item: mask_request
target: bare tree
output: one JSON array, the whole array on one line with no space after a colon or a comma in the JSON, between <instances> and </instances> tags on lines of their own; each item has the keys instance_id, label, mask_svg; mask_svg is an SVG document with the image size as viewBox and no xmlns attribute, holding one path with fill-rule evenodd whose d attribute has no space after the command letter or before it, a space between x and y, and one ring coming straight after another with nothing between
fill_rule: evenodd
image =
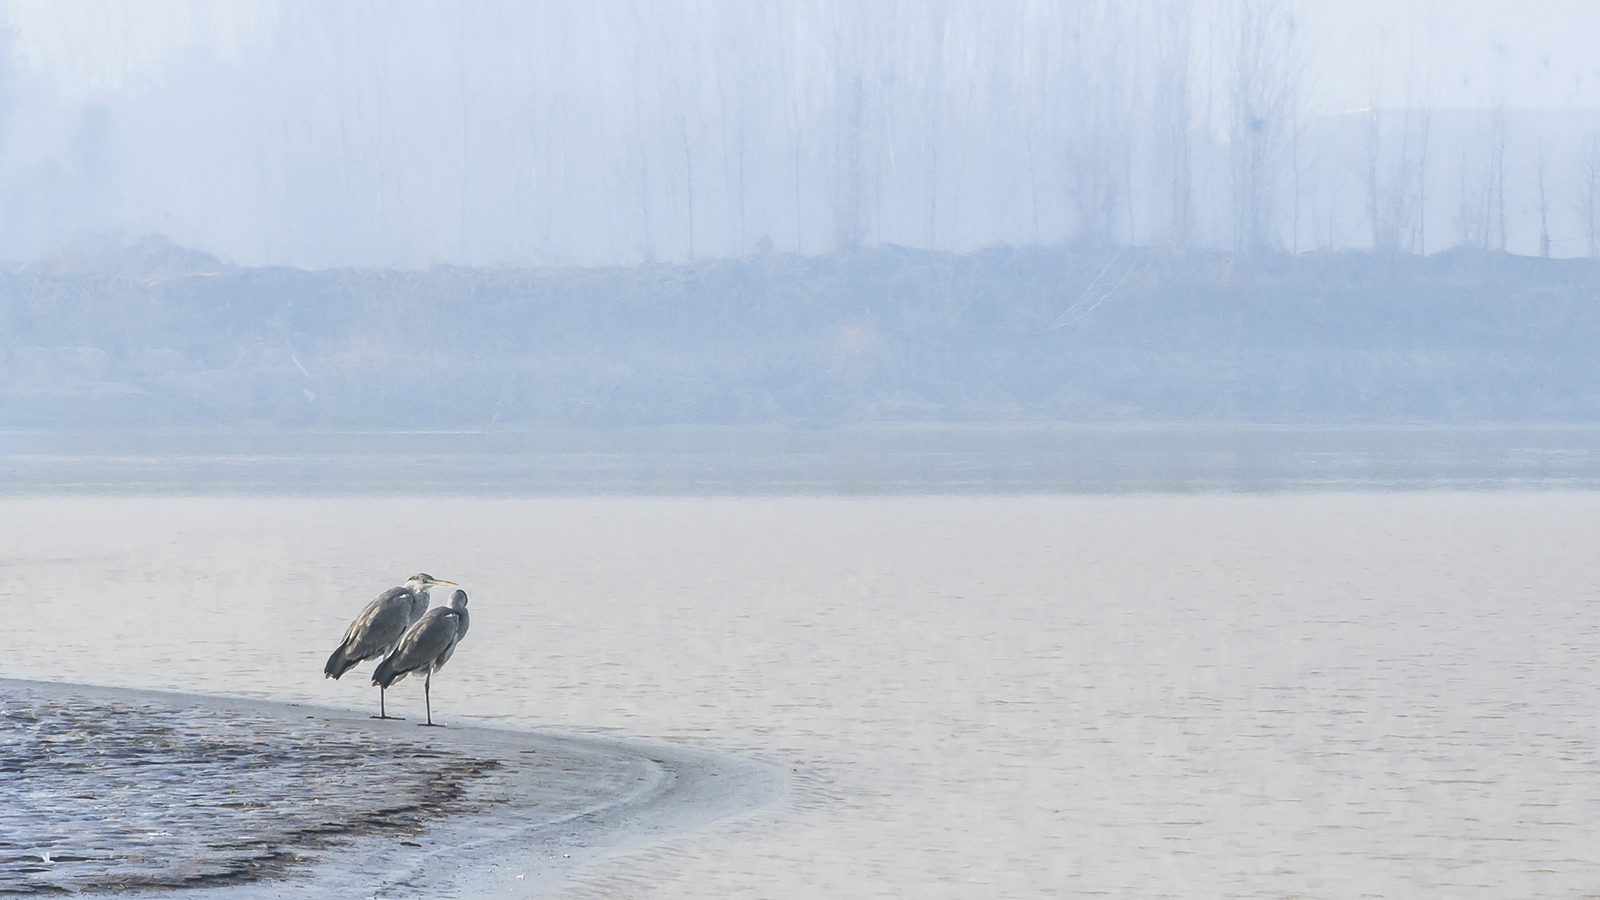
<instances>
[{"instance_id":1,"label":"bare tree","mask_svg":"<svg viewBox=\"0 0 1600 900\"><path fill-rule=\"evenodd\" d=\"M795 253L804 253L802 220L804 182L802 175L802 156L805 134L803 107L804 96L803 67L799 49L792 40L786 40L784 49L778 54L780 61L780 82L788 100L785 106L787 131L782 138L786 145L793 202L793 221Z\"/></svg>"},{"instance_id":2,"label":"bare tree","mask_svg":"<svg viewBox=\"0 0 1600 900\"><path fill-rule=\"evenodd\" d=\"M1416 89L1415 64L1409 65L1405 85L1405 105L1397 111L1384 106L1382 91L1382 69L1380 63L1374 65L1370 94L1370 105L1363 135L1365 158L1363 177L1366 190L1368 221L1374 252L1411 252L1426 255L1426 213L1428 164L1432 115L1431 87Z\"/></svg>"},{"instance_id":3,"label":"bare tree","mask_svg":"<svg viewBox=\"0 0 1600 900\"><path fill-rule=\"evenodd\" d=\"M1498 101L1491 112L1490 132L1488 147L1488 164L1485 176L1485 195L1487 231L1486 242L1490 249L1504 251L1507 246L1507 231L1505 189L1505 157L1507 138L1507 116L1503 99Z\"/></svg>"},{"instance_id":4,"label":"bare tree","mask_svg":"<svg viewBox=\"0 0 1600 900\"><path fill-rule=\"evenodd\" d=\"M1301 168L1300 139L1302 130L1299 112L1299 98L1296 84L1290 104L1291 113L1289 117L1290 143L1290 169L1292 181L1292 195L1290 227L1290 249L1292 254L1297 255L1301 216Z\"/></svg>"},{"instance_id":5,"label":"bare tree","mask_svg":"<svg viewBox=\"0 0 1600 900\"><path fill-rule=\"evenodd\" d=\"M1600 222L1597 218L1597 203L1600 199L1600 135L1591 135L1582 155L1580 173L1579 211L1586 230L1588 255L1592 258L1600 257Z\"/></svg>"},{"instance_id":6,"label":"bare tree","mask_svg":"<svg viewBox=\"0 0 1600 900\"><path fill-rule=\"evenodd\" d=\"M1546 167L1545 162L1545 144L1544 137L1542 131L1537 140L1536 151L1536 169L1538 200L1540 217L1540 256L1549 259L1551 246L1548 219L1548 205L1545 184Z\"/></svg>"},{"instance_id":7,"label":"bare tree","mask_svg":"<svg viewBox=\"0 0 1600 900\"><path fill-rule=\"evenodd\" d=\"M1041 242L1046 230L1041 223L1041 198L1052 195L1046 186L1059 174L1059 132L1065 116L1062 109L1064 91L1059 88L1064 81L1061 60L1071 57L1074 42L1056 7L1030 4L1016 20L1017 42L1023 49L1016 55L1019 68L1018 78L1029 101L1021 111L1022 119L1019 125L1025 136L1027 183L1032 239Z\"/></svg>"},{"instance_id":8,"label":"bare tree","mask_svg":"<svg viewBox=\"0 0 1600 900\"><path fill-rule=\"evenodd\" d=\"M1534 125L1538 133L1534 147L1534 164L1538 173L1539 201L1539 256L1550 259L1550 204L1544 193L1544 119L1541 115ZM1549 53L1540 60L1538 83L1539 93L1544 93L1544 84L1550 73L1550 62Z\"/></svg>"},{"instance_id":9,"label":"bare tree","mask_svg":"<svg viewBox=\"0 0 1600 900\"><path fill-rule=\"evenodd\" d=\"M857 41L866 24L857 7L842 4L831 9L828 72L833 130L833 177L834 245L841 250L858 246L862 239L862 196L864 183L863 142L865 96L862 67L864 61L857 49Z\"/></svg>"},{"instance_id":10,"label":"bare tree","mask_svg":"<svg viewBox=\"0 0 1600 900\"><path fill-rule=\"evenodd\" d=\"M1422 106L1419 112L1418 162L1416 167L1417 187L1416 215L1417 233L1416 252L1423 256L1427 256L1427 234L1426 230L1427 208L1427 180L1431 125L1433 109L1431 98Z\"/></svg>"},{"instance_id":11,"label":"bare tree","mask_svg":"<svg viewBox=\"0 0 1600 900\"><path fill-rule=\"evenodd\" d=\"M1193 33L1192 0L1165 0L1157 10L1157 52L1154 103L1157 137L1162 145L1161 160L1164 166L1168 190L1168 243L1173 250L1182 252L1192 244L1194 232L1192 142L1191 132L1193 127L1192 71L1193 62L1192 39Z\"/></svg>"},{"instance_id":12,"label":"bare tree","mask_svg":"<svg viewBox=\"0 0 1600 900\"><path fill-rule=\"evenodd\" d=\"M1273 225L1276 196L1275 188L1284 136L1305 63L1297 22L1296 0L1234 0L1227 47L1230 100L1229 141L1233 203L1232 231L1235 251L1265 250L1277 243Z\"/></svg>"},{"instance_id":13,"label":"bare tree","mask_svg":"<svg viewBox=\"0 0 1600 900\"><path fill-rule=\"evenodd\" d=\"M1505 191L1505 159L1507 140L1507 112L1505 96L1506 66L1508 51L1506 44L1497 44L1494 49L1497 57L1496 88L1490 115L1490 130L1488 144L1488 163L1485 178L1485 194L1487 230L1486 242L1490 250L1506 251L1507 246L1507 225Z\"/></svg>"},{"instance_id":14,"label":"bare tree","mask_svg":"<svg viewBox=\"0 0 1600 900\"><path fill-rule=\"evenodd\" d=\"M1383 253L1397 253L1401 248L1402 233L1410 230L1412 203L1412 160L1410 154L1411 115L1409 105L1395 115L1383 109L1381 87L1383 81L1381 63L1374 67L1363 134L1365 163L1363 172L1372 251ZM1385 152L1391 136L1398 138L1398 148Z\"/></svg>"},{"instance_id":15,"label":"bare tree","mask_svg":"<svg viewBox=\"0 0 1600 900\"><path fill-rule=\"evenodd\" d=\"M633 8L636 33L628 61L631 75L633 124L638 156L639 199L641 216L641 247L643 258L647 261L653 261L652 220L650 201L650 164L649 142L646 132L644 90L651 77L644 71L643 61L645 28L638 6Z\"/></svg>"},{"instance_id":16,"label":"bare tree","mask_svg":"<svg viewBox=\"0 0 1600 900\"><path fill-rule=\"evenodd\" d=\"M748 249L749 230L747 221L748 181L751 151L751 132L753 113L750 88L757 74L750 62L756 53L744 45L755 35L757 18L745 6L727 5L717 7L719 35L714 44L713 60L715 67L718 105L717 120L721 125L721 145L724 175L724 186L735 239L733 245L740 256Z\"/></svg>"},{"instance_id":17,"label":"bare tree","mask_svg":"<svg viewBox=\"0 0 1600 900\"><path fill-rule=\"evenodd\" d=\"M928 246L935 249L938 245L938 230L940 179L941 175L940 158L945 135L945 98L946 42L948 31L947 13L942 5L935 5L928 11L931 19L928 71L924 85L924 124L928 132L925 138L927 149L927 169L925 174L927 194L927 218L926 227Z\"/></svg>"},{"instance_id":18,"label":"bare tree","mask_svg":"<svg viewBox=\"0 0 1600 900\"><path fill-rule=\"evenodd\" d=\"M696 255L695 238L696 222L695 217L694 158L694 142L686 105L680 105L676 117L683 159L685 182L685 202L687 253L689 259L694 259Z\"/></svg>"},{"instance_id":19,"label":"bare tree","mask_svg":"<svg viewBox=\"0 0 1600 900\"><path fill-rule=\"evenodd\" d=\"M1546 146L1544 128L1544 121L1541 116L1537 121L1536 156L1536 169L1538 200L1540 217L1540 256L1549 259L1551 246L1548 218L1548 205L1546 191ZM1540 93L1543 93L1544 80L1548 73L1550 60L1547 54L1542 60L1542 66L1539 71L1538 82Z\"/></svg>"},{"instance_id":20,"label":"bare tree","mask_svg":"<svg viewBox=\"0 0 1600 900\"><path fill-rule=\"evenodd\" d=\"M1473 193L1469 179L1470 167L1466 149L1462 148L1459 175L1458 203L1456 221L1459 244L1464 247L1481 247L1485 245L1487 227L1484 220L1483 209L1477 196Z\"/></svg>"},{"instance_id":21,"label":"bare tree","mask_svg":"<svg viewBox=\"0 0 1600 900\"><path fill-rule=\"evenodd\" d=\"M1079 236L1105 240L1112 239L1127 185L1131 155L1131 119L1134 103L1134 74L1131 26L1125 12L1125 5L1114 0L1087 0L1077 6L1071 37L1074 43L1068 58L1073 61L1066 86L1068 130L1066 152L1069 182Z\"/></svg>"}]
</instances>

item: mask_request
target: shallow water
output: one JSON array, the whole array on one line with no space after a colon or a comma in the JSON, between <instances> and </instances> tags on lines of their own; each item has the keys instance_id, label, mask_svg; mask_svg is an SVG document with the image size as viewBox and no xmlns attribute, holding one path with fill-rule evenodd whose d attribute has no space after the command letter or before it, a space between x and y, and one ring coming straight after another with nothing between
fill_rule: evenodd
<instances>
[{"instance_id":1,"label":"shallow water","mask_svg":"<svg viewBox=\"0 0 1600 900\"><path fill-rule=\"evenodd\" d=\"M433 685L437 720L647 735L742 752L784 764L793 781L785 801L584 869L563 896L967 897L1107 895L1117 897L1361 896L1573 897L1600 883L1600 754L1596 740L1600 647L1600 493L1498 493L656 499L612 498L519 499L25 498L0 501L0 674L368 706L377 699L358 679L322 680L321 665L351 617L375 593L417 569L460 582L472 593L473 630ZM420 713L421 685L407 681L390 693L391 710Z\"/></svg>"}]
</instances>

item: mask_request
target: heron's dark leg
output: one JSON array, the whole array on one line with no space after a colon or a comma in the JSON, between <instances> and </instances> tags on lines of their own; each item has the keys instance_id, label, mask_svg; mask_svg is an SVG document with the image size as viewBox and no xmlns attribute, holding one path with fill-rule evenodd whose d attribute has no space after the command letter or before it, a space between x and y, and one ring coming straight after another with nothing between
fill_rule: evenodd
<instances>
[{"instance_id":1,"label":"heron's dark leg","mask_svg":"<svg viewBox=\"0 0 1600 900\"><path fill-rule=\"evenodd\" d=\"M404 717L388 717L386 714L384 701L386 689L380 686L380 714L372 718L383 719L392 719L404 721Z\"/></svg>"},{"instance_id":2,"label":"heron's dark leg","mask_svg":"<svg viewBox=\"0 0 1600 900\"><path fill-rule=\"evenodd\" d=\"M431 669L429 669L425 676L425 704L427 711L427 720L424 724L431 727L440 727L431 722L431 696L430 692L431 684Z\"/></svg>"}]
</instances>

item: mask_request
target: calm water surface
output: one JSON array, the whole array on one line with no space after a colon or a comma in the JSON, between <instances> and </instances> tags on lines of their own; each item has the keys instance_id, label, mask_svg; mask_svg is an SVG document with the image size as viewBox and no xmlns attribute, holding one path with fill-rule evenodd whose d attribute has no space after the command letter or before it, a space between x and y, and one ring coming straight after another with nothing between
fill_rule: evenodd
<instances>
[{"instance_id":1,"label":"calm water surface","mask_svg":"<svg viewBox=\"0 0 1600 900\"><path fill-rule=\"evenodd\" d=\"M784 801L590 869L564 890L571 897L1284 897L1577 897L1600 886L1600 599L1600 493L1505 492L1111 496L377 499L15 497L0 501L0 674L376 707L361 679L323 680L320 667L353 614L373 595L418 569L465 584L472 595L473 630L434 685L435 717L448 722L613 731L739 751L785 764L793 778ZM421 683L406 682L390 693L390 707L421 713Z\"/></svg>"}]
</instances>

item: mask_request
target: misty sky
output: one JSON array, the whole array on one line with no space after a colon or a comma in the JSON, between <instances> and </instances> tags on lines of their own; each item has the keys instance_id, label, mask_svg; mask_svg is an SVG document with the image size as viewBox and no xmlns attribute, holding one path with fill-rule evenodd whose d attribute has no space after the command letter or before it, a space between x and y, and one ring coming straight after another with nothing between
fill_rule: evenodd
<instances>
[{"instance_id":1,"label":"misty sky","mask_svg":"<svg viewBox=\"0 0 1600 900\"><path fill-rule=\"evenodd\" d=\"M1228 40L1238 5L1228 0L1060 3L912 2L450 4L55 0L5 3L9 63L0 72L0 230L10 259L27 259L91 233L160 233L241 263L298 265L603 264L744 254L765 246L806 253L883 241L959 251L997 242L1046 243L1093 235L1134 243L1250 244L1291 251L1371 246L1377 228L1398 248L1431 252L1465 242L1529 253L1586 254L1593 229L1575 204L1600 108L1600 59L1587 44L1600 30L1600 4L1570 0L1415 2L1305 0L1287 24L1295 71L1294 110L1267 140L1271 159L1250 187L1250 239L1241 236L1237 129L1230 131ZM1173 225L1171 119L1161 81L1163 21L1188 8L1187 178L1192 224ZM1438 109L1428 121L1362 118L1371 106ZM1118 147L1125 161L1095 159L1074 140Z\"/></svg>"},{"instance_id":2,"label":"misty sky","mask_svg":"<svg viewBox=\"0 0 1600 900\"><path fill-rule=\"evenodd\" d=\"M1420 80L1431 69L1438 106L1471 107L1487 105L1503 67L1508 103L1517 107L1600 109L1600 55L1594 52L1594 36L1600 33L1600 5L1586 0L1409 0L1308 0L1302 4L1308 25L1329 50L1319 102L1324 112L1368 105L1374 54L1381 55L1384 93L1397 100L1405 94L1409 76ZM110 100L127 91L144 91L161 84L189 53L202 52L235 63L272 42L279 28L316 22L286 15L294 5L266 0L222 3L199 0L141 0L137 4L107 0L10 0L4 4L6 21L13 34L12 54L27 73L49 80L65 101ZM1223 4L1216 1L1199 3L1203 15L1214 15ZM421 30L407 37L424 43L438 33ZM438 18L450 18L450 4L438 4ZM422 25L433 16L412 17L412 26ZM391 4L426 10L431 4ZM436 49L443 54L454 49L440 42Z\"/></svg>"}]
</instances>

